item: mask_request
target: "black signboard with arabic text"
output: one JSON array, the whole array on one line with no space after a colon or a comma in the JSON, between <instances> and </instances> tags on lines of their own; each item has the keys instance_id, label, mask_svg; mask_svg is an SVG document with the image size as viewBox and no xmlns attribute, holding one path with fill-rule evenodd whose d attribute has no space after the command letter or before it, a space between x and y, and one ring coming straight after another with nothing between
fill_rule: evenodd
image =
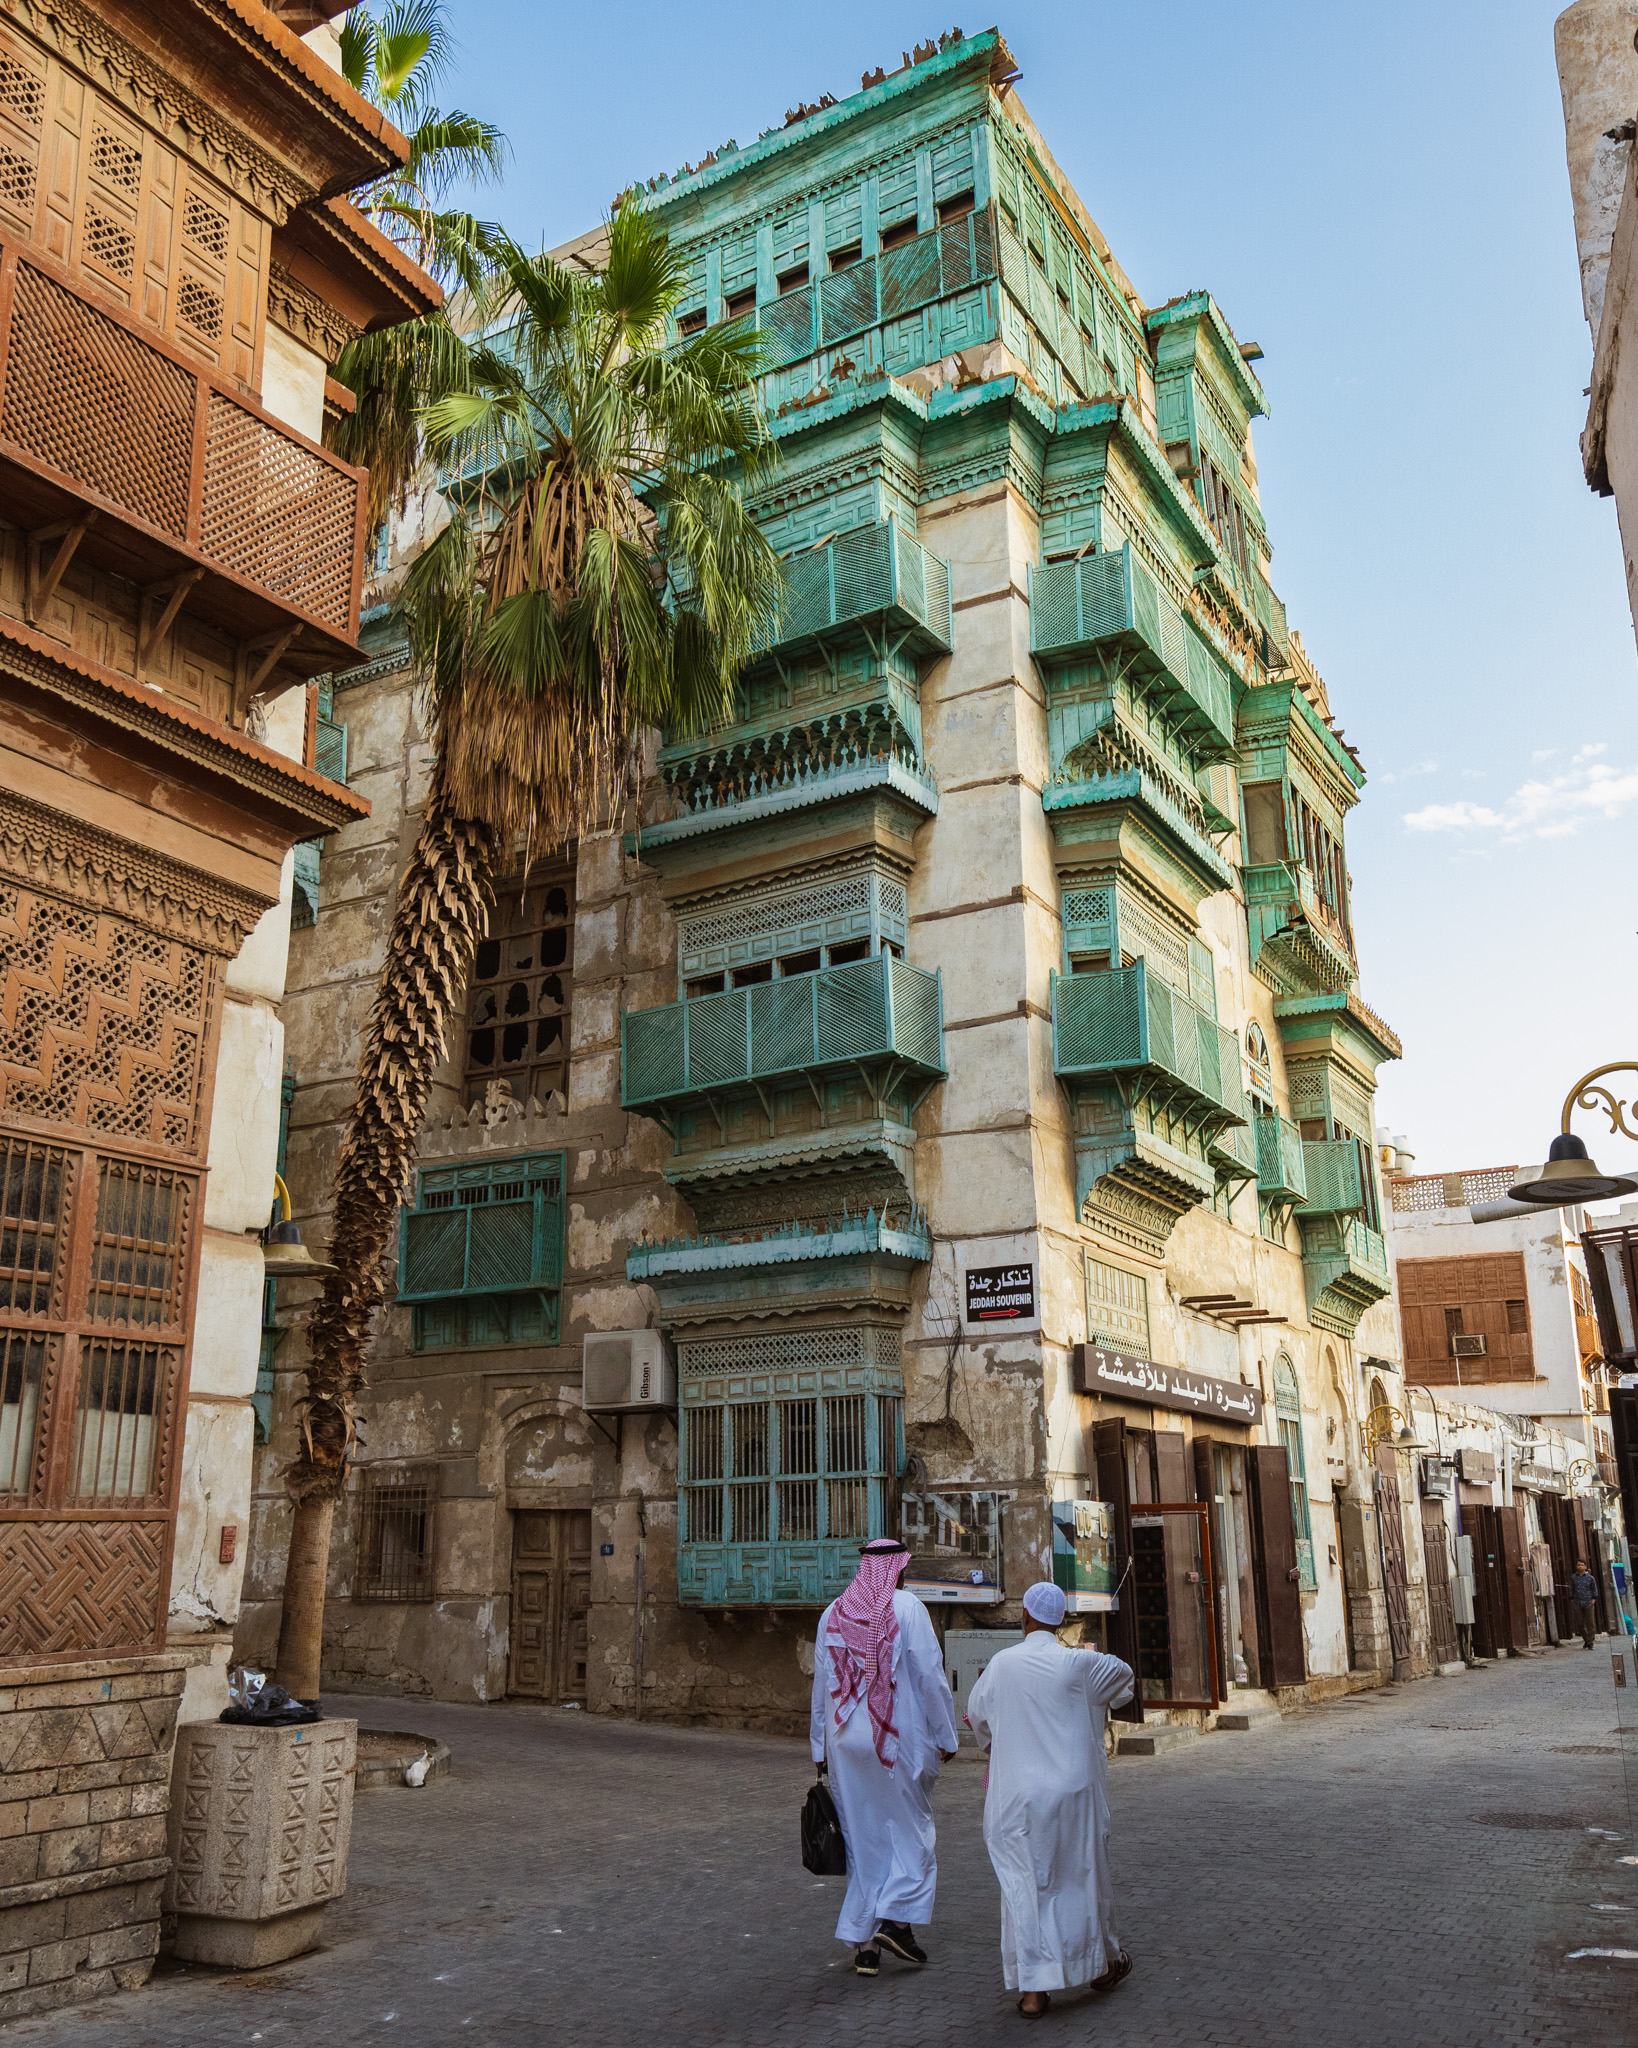
<instances>
[{"instance_id":1,"label":"black signboard with arabic text","mask_svg":"<svg viewBox=\"0 0 1638 2048\"><path fill-rule=\"evenodd\" d=\"M1126 1354L1081 1344L1074 1351L1074 1380L1077 1391L1212 1417L1228 1424L1256 1426L1261 1417L1264 1399L1256 1387L1147 1361Z\"/></svg>"},{"instance_id":2,"label":"black signboard with arabic text","mask_svg":"<svg viewBox=\"0 0 1638 2048\"><path fill-rule=\"evenodd\" d=\"M1036 1314L1033 1269L1032 1263L965 1270L967 1322L990 1322L1032 1319Z\"/></svg>"}]
</instances>

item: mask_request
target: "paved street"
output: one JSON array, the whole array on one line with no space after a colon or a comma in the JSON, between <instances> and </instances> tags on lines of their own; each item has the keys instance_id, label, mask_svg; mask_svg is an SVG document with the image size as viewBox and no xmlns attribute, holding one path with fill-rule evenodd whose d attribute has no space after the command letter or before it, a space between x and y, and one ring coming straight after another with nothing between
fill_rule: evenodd
<instances>
[{"instance_id":1,"label":"paved street","mask_svg":"<svg viewBox=\"0 0 1638 2048\"><path fill-rule=\"evenodd\" d=\"M1023 2029L999 1983L996 1892L980 1837L981 1769L952 1765L938 1793L942 1875L929 1969L857 1981L831 1937L841 1880L815 1881L798 1865L796 1815L809 1778L804 1745L782 1739L608 1723L571 1710L453 1708L374 1699L332 1703L375 1727L417 1727L454 1745L456 1774L421 1791L371 1790L358 1796L349 1894L330 1919L326 1951L246 1978L169 1968L145 1991L6 2028L7 2048L223 2048L242 2042L444 2048L451 2043L687 2048L687 2044L892 2042L896 2048L1016 2039ZM1629 1826L1607 1655L1550 1654L1315 1708L1264 1735L1214 1735L1173 1756L1112 1766L1119 1925L1138 1969L1109 2002L1062 1998L1041 2032L1139 2048L1320 2048L1506 2048L1506 2044L1638 2044L1638 1963L1565 1959L1576 1948L1638 1948L1638 1869L1616 1861L1634 1845L1589 1831Z\"/></svg>"}]
</instances>

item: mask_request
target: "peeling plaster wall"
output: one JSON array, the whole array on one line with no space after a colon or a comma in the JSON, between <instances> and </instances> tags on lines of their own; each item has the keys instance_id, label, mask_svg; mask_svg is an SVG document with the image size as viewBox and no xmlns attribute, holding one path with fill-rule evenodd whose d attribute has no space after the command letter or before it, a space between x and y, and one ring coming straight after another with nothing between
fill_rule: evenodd
<instances>
[{"instance_id":1,"label":"peeling plaster wall","mask_svg":"<svg viewBox=\"0 0 1638 2048\"><path fill-rule=\"evenodd\" d=\"M212 1718L228 1704L226 1673L239 1613L249 1536L255 1388L261 1332L263 1260L258 1234L266 1224L272 1202L284 1057L282 1008L289 930L293 859L285 857L278 905L266 912L228 969L216 1063L187 1404L167 1632L172 1647L208 1648L209 1658L188 1668L180 1712L182 1722ZM305 732L305 693L290 689L269 707L267 742L290 759L301 759ZM235 1531L231 1561L222 1562L223 1531Z\"/></svg>"}]
</instances>

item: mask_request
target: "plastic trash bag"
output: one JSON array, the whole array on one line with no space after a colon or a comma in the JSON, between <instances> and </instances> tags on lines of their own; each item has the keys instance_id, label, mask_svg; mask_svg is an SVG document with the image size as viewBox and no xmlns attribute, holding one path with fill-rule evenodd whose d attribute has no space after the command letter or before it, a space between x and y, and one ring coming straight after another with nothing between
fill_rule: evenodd
<instances>
[{"instance_id":1,"label":"plastic trash bag","mask_svg":"<svg viewBox=\"0 0 1638 2048\"><path fill-rule=\"evenodd\" d=\"M317 1703L308 1703L295 1699L283 1688L268 1681L265 1674L249 1666L241 1666L229 1674L228 1687L232 1704L220 1714L219 1721L227 1724L271 1726L311 1723L322 1719L322 1711Z\"/></svg>"}]
</instances>

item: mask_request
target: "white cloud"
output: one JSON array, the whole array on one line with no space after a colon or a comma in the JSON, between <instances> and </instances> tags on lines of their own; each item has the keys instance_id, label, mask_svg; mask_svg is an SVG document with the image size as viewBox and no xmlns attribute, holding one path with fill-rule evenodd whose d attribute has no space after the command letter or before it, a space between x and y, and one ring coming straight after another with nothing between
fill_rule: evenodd
<instances>
[{"instance_id":1,"label":"white cloud","mask_svg":"<svg viewBox=\"0 0 1638 2048\"><path fill-rule=\"evenodd\" d=\"M1531 760L1533 764L1539 764L1554 758L1560 750L1556 748L1545 748L1532 751Z\"/></svg>"},{"instance_id":2,"label":"white cloud","mask_svg":"<svg viewBox=\"0 0 1638 2048\"><path fill-rule=\"evenodd\" d=\"M1594 759L1607 751L1607 742L1586 743L1577 750L1572 759L1572 765L1579 765Z\"/></svg>"},{"instance_id":3,"label":"white cloud","mask_svg":"<svg viewBox=\"0 0 1638 2048\"><path fill-rule=\"evenodd\" d=\"M1405 815L1404 822L1410 832L1498 835L1504 843L1573 836L1585 820L1616 817L1638 802L1638 768L1618 768L1595 758L1606 750L1603 742L1579 748L1568 769L1552 777L1527 780L1499 807L1462 800L1431 804Z\"/></svg>"},{"instance_id":4,"label":"white cloud","mask_svg":"<svg viewBox=\"0 0 1638 2048\"><path fill-rule=\"evenodd\" d=\"M1437 761L1427 760L1413 766L1377 775L1374 780L1380 786L1437 773L1440 765Z\"/></svg>"}]
</instances>

